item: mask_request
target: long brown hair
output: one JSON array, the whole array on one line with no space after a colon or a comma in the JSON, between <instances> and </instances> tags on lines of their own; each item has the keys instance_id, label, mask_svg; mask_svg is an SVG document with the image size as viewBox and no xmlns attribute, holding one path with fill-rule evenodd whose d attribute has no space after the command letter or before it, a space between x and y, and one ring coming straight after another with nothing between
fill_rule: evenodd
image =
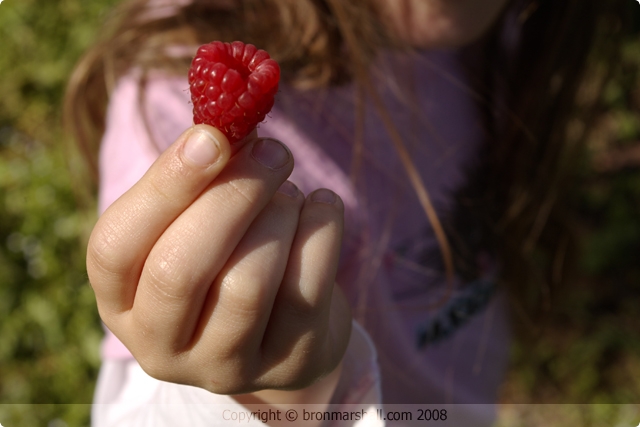
<instances>
[{"instance_id":1,"label":"long brown hair","mask_svg":"<svg viewBox=\"0 0 640 427\"><path fill-rule=\"evenodd\" d=\"M446 269L451 270L453 265L451 253L455 253L458 272L464 276L474 276L473 254L478 248L492 249L500 255L505 281L525 289L535 277L538 291L547 280L530 260L537 250L546 255L557 272L563 251L572 246L562 202L574 170L576 154L586 132L568 133L573 119L588 117L597 100L597 95L576 110L576 98L584 78L588 58L600 30L610 31L622 2L593 0L532 0L512 2L508 12L517 14L519 41L516 51L506 52L503 44L505 15L484 38L466 49L471 86L468 90L485 113L486 141L483 161L466 188L460 192L457 213L440 225L440 219L434 216L426 189L414 172L410 158L404 161L423 206L436 231L446 229L448 237L438 236ZM265 49L281 64L283 81L302 89L354 82L364 91L375 91L367 77L368 66L382 48L401 49L383 29L372 1L345 2L341 0L194 0L165 14L154 13L148 0L128 0L115 10L101 40L80 61L69 82L65 110L66 121L97 176L97 150L103 130L108 95L118 77L134 66L144 71L155 69L185 75L191 57L169 55L167 47L173 45L194 46L214 40L230 41L239 39ZM402 157L403 144L394 137L393 123L385 123Z\"/></svg>"},{"instance_id":2,"label":"long brown hair","mask_svg":"<svg viewBox=\"0 0 640 427\"><path fill-rule=\"evenodd\" d=\"M548 309L553 286L567 279L574 270L578 244L568 195L577 185L578 167L584 158L584 145L600 101L603 88L614 68L624 32L629 26L624 13L630 2L614 1L569 0L561 2L550 0L519 1L512 12L516 17L520 35L517 49L511 52L496 47L504 44L505 32L513 29L496 28L472 54L482 58L470 67L473 86L481 95L478 102L484 106L487 137L483 162L460 197L460 210L474 210L473 218L486 239L480 244L493 247L501 256L502 274L519 301L532 308ZM462 222L470 220L467 214ZM458 222L457 229L464 230Z\"/></svg>"}]
</instances>

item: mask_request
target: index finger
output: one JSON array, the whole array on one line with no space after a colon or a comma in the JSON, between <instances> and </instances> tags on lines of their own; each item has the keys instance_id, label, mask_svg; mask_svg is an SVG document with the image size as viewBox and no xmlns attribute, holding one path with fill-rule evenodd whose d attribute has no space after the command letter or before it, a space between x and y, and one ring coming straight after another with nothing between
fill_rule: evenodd
<instances>
[{"instance_id":1,"label":"index finger","mask_svg":"<svg viewBox=\"0 0 640 427\"><path fill-rule=\"evenodd\" d=\"M142 178L128 191L111 205L99 219L91 234L87 251L87 270L101 310L107 308L111 311L122 312L129 308L124 302L132 299L122 295L122 283L137 282L146 258L154 244L166 229L200 194L224 168L236 147L231 148L227 139L220 131L208 125L197 125L184 132L156 161ZM128 286L125 292L130 292L132 297L135 292L135 286Z\"/></svg>"}]
</instances>

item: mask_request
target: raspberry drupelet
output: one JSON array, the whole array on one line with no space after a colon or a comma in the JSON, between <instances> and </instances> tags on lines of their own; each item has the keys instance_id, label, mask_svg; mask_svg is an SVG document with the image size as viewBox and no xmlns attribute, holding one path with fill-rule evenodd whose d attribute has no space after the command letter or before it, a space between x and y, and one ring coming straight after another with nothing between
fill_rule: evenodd
<instances>
[{"instance_id":1,"label":"raspberry drupelet","mask_svg":"<svg viewBox=\"0 0 640 427\"><path fill-rule=\"evenodd\" d=\"M280 67L265 50L258 49L253 45L237 41L230 43L214 41L199 48L192 62L188 77L193 106L194 124L204 123L215 127L221 131L234 143L248 135L265 117L274 105L274 98L277 91L280 77Z\"/></svg>"}]
</instances>

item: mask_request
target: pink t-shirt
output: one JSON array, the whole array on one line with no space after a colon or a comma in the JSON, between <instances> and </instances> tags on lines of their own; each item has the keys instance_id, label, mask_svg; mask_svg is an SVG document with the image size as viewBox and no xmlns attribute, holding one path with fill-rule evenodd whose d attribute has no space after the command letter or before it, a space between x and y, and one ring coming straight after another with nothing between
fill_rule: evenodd
<instances>
[{"instance_id":1,"label":"pink t-shirt","mask_svg":"<svg viewBox=\"0 0 640 427\"><path fill-rule=\"evenodd\" d=\"M469 285L458 281L445 304L438 304L447 293L437 244L432 229L407 178L406 172L383 124L369 102L364 115L364 147L356 187L352 184L353 142L356 129L353 86L348 86L301 93L284 85L278 94L274 110L259 128L259 135L280 139L292 150L296 165L290 178L305 194L319 187L331 188L343 198L346 208L346 228L339 281L352 303L355 319L374 343L373 355L348 355L353 360L370 360L377 351L378 371L369 376L380 382L384 403L494 403L507 362L509 335L504 297L492 287L492 269L489 261L483 279ZM375 82L441 217L454 209L454 193L466 184L467 172L477 160L483 134L482 121L466 90L465 78L454 51L384 55L374 69ZM138 89L135 71L120 80L110 100L106 131L100 153L101 179L99 205L101 213L140 178L161 152L192 124L187 78L151 76L144 106L153 136L148 133L138 106ZM104 359L132 358L129 351L109 332L102 347ZM487 258L478 253L478 263Z\"/></svg>"}]
</instances>

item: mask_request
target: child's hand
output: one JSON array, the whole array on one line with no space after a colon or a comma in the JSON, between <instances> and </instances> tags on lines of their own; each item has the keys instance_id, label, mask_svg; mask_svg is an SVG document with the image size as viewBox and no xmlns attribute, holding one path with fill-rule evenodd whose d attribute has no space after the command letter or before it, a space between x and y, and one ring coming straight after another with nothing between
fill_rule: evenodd
<instances>
[{"instance_id":1,"label":"child's hand","mask_svg":"<svg viewBox=\"0 0 640 427\"><path fill-rule=\"evenodd\" d=\"M302 389L334 370L342 358L349 338L351 320L348 305L335 283L343 223L342 201L329 190L316 191L306 198L286 180L293 168L293 157L283 146L272 140L251 140L231 158L231 149L226 138L213 127L198 125L183 134L153 165L141 180L110 207L100 218L93 231L88 245L87 268L103 321L130 350L146 372L161 380L197 386L219 394L246 393L264 389ZM219 141L218 146L206 137L207 133ZM189 150L188 141L195 142L195 149Z\"/></svg>"}]
</instances>

